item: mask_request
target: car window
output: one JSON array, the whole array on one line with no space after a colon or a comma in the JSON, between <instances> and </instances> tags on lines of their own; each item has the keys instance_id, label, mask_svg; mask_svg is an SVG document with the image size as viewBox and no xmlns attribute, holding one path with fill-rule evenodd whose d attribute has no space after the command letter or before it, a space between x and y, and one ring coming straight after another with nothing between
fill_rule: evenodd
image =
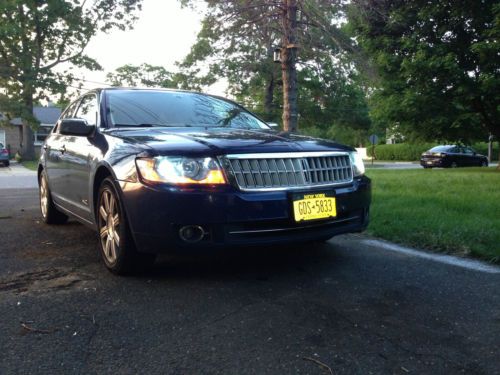
<instances>
[{"instance_id":1,"label":"car window","mask_svg":"<svg viewBox=\"0 0 500 375\"><path fill-rule=\"evenodd\" d=\"M77 111L74 117L86 120L89 126L96 126L97 122L97 114L98 110L97 97L93 94L83 97L81 101Z\"/></svg>"},{"instance_id":2,"label":"car window","mask_svg":"<svg viewBox=\"0 0 500 375\"><path fill-rule=\"evenodd\" d=\"M270 129L268 125L263 122L242 107L229 101L206 95L196 93L168 91L109 90L107 100L108 106L107 111L113 127L140 126L169 126L190 127L194 126L239 128L244 129Z\"/></svg>"},{"instance_id":3,"label":"car window","mask_svg":"<svg viewBox=\"0 0 500 375\"><path fill-rule=\"evenodd\" d=\"M1 142L0 144L0 149L3 149L4 147L4 146Z\"/></svg>"},{"instance_id":4,"label":"car window","mask_svg":"<svg viewBox=\"0 0 500 375\"><path fill-rule=\"evenodd\" d=\"M466 154L470 155L474 154L474 151L470 148L465 148L464 147L463 152Z\"/></svg>"},{"instance_id":5,"label":"car window","mask_svg":"<svg viewBox=\"0 0 500 375\"><path fill-rule=\"evenodd\" d=\"M435 146L428 151L431 152L454 152L453 149L453 147L447 146Z\"/></svg>"},{"instance_id":6,"label":"car window","mask_svg":"<svg viewBox=\"0 0 500 375\"><path fill-rule=\"evenodd\" d=\"M74 102L76 103L72 103L64 112L61 117L61 119L68 118L72 118L75 111L76 107L78 103L79 102Z\"/></svg>"}]
</instances>

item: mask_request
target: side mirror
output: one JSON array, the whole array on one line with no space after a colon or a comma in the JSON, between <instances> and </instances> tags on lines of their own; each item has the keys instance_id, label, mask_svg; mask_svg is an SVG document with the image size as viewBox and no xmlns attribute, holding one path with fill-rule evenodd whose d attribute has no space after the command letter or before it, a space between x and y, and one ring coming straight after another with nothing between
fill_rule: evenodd
<instances>
[{"instance_id":1,"label":"side mirror","mask_svg":"<svg viewBox=\"0 0 500 375\"><path fill-rule=\"evenodd\" d=\"M88 125L86 121L82 119L68 118L61 121L59 130L60 134L66 135L83 136L89 136L94 130L96 126Z\"/></svg>"}]
</instances>

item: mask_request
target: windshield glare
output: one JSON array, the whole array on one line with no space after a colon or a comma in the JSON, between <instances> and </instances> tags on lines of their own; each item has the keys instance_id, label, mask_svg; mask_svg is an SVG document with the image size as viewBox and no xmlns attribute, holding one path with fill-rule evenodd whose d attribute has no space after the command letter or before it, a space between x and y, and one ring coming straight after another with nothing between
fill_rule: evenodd
<instances>
[{"instance_id":1,"label":"windshield glare","mask_svg":"<svg viewBox=\"0 0 500 375\"><path fill-rule=\"evenodd\" d=\"M448 151L453 147L451 146L437 146L430 149L429 152L443 152Z\"/></svg>"},{"instance_id":2,"label":"windshield glare","mask_svg":"<svg viewBox=\"0 0 500 375\"><path fill-rule=\"evenodd\" d=\"M270 129L268 125L261 121L243 108L228 101L205 95L196 93L168 91L121 91L117 90L107 92L107 106L109 118L113 127L162 126L185 127L224 127L246 129Z\"/></svg>"}]
</instances>

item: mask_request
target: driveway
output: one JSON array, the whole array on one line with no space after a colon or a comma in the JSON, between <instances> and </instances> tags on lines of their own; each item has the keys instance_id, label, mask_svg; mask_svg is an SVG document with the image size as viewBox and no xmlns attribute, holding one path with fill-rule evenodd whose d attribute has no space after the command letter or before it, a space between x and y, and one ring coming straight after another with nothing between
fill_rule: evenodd
<instances>
[{"instance_id":1,"label":"driveway","mask_svg":"<svg viewBox=\"0 0 500 375\"><path fill-rule=\"evenodd\" d=\"M12 161L9 167L6 167L2 165L0 167L0 189L16 189L35 188L38 186L37 181L37 175L35 171L31 171L20 164L16 162Z\"/></svg>"},{"instance_id":2,"label":"driveway","mask_svg":"<svg viewBox=\"0 0 500 375\"><path fill-rule=\"evenodd\" d=\"M362 236L341 236L324 244L283 248L231 249L227 251L190 254L183 257L162 257L150 271L134 277L117 277L107 272L98 257L96 234L74 221L62 226L48 226L40 223L36 189L4 189L0 194L0 374L287 374L443 374L448 373L499 374L500 320L500 274L495 266L487 272L478 268L446 264L410 253L389 250Z\"/></svg>"}]
</instances>

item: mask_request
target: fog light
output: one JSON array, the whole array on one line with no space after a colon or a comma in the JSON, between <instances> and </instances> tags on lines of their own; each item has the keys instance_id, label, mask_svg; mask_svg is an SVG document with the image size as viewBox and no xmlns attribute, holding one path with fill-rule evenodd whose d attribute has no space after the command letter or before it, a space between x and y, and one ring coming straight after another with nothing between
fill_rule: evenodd
<instances>
[{"instance_id":1,"label":"fog light","mask_svg":"<svg viewBox=\"0 0 500 375\"><path fill-rule=\"evenodd\" d=\"M203 227L196 225L187 225L189 226L184 226L180 228L179 233L179 237L184 241L190 243L194 243L198 242L202 240L205 234Z\"/></svg>"}]
</instances>

